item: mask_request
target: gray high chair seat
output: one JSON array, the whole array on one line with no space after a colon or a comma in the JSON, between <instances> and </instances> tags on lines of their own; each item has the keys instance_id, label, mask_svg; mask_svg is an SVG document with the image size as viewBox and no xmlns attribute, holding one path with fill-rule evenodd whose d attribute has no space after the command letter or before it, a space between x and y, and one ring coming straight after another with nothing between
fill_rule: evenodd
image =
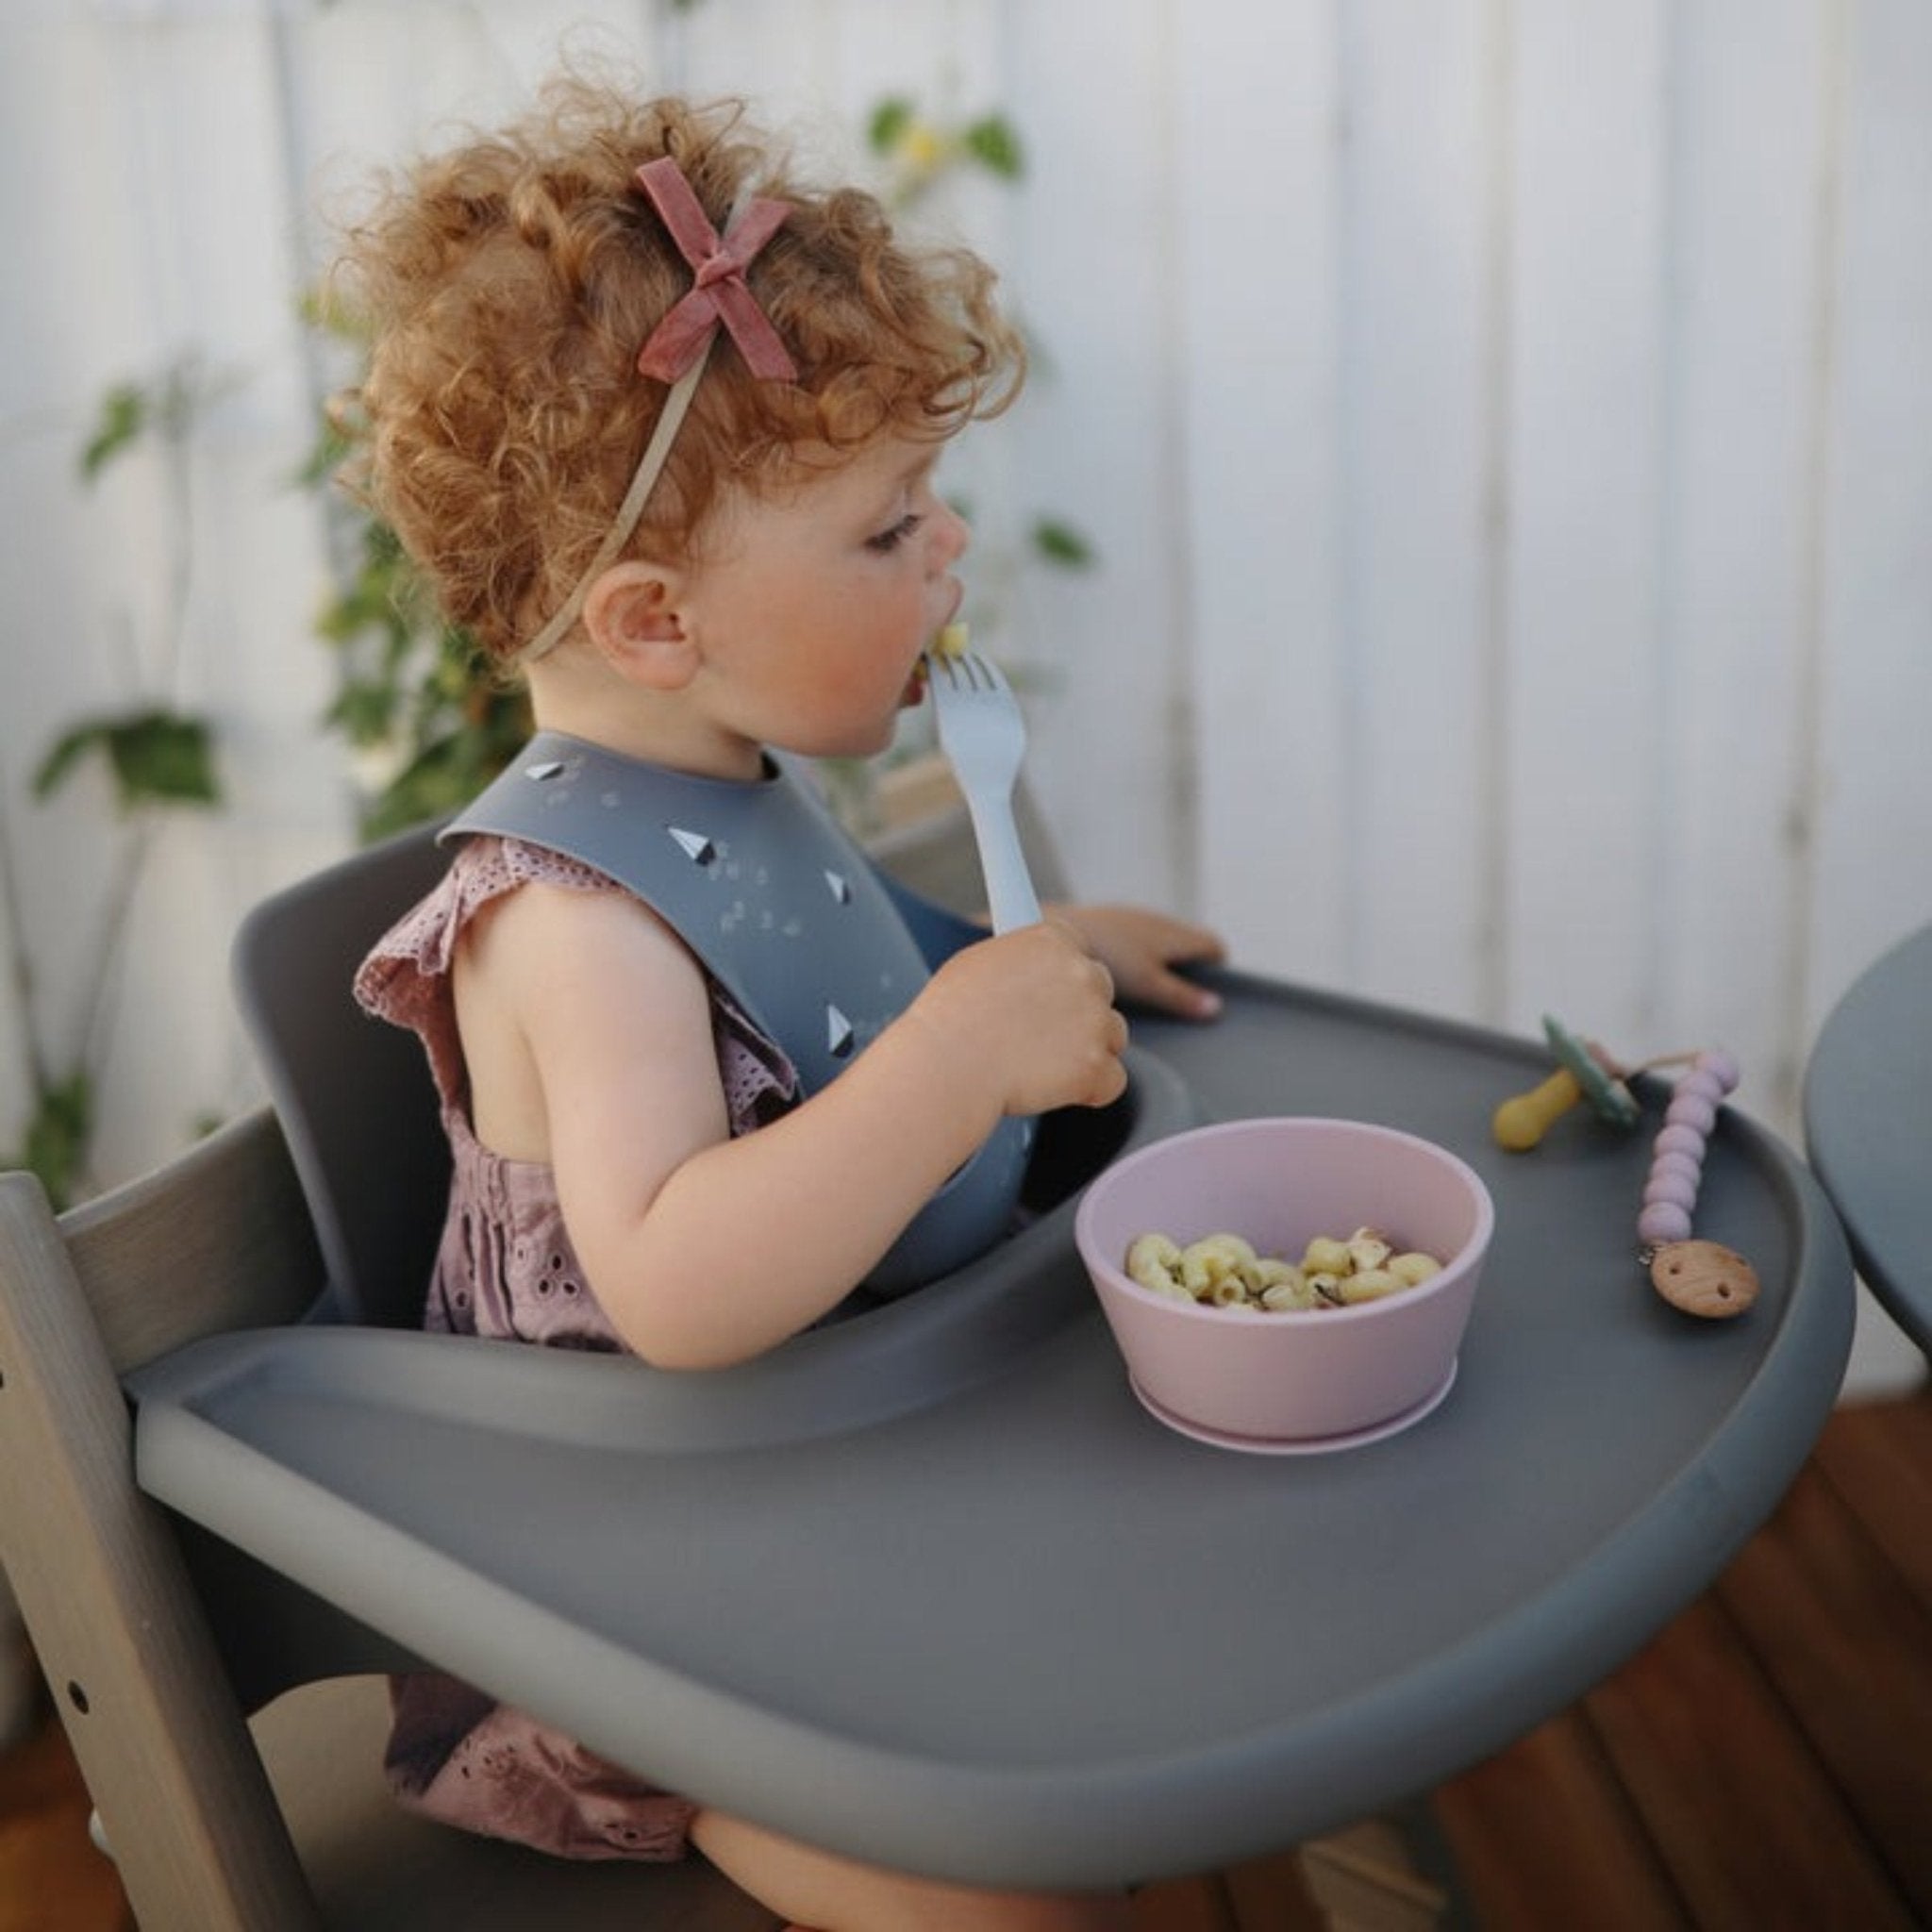
<instances>
[{"instance_id":1,"label":"gray high chair seat","mask_svg":"<svg viewBox=\"0 0 1932 1932\"><path fill-rule=\"evenodd\" d=\"M435 842L439 825L427 824L371 848L287 888L253 909L237 933L233 955L234 991L272 1102L283 1128L315 1229L328 1285L328 1298L317 1310L340 1319L408 1326L418 1322L440 1234L451 1161L421 1042L412 1032L367 1017L353 999L353 975L375 941L441 877L450 856Z\"/></svg>"}]
</instances>

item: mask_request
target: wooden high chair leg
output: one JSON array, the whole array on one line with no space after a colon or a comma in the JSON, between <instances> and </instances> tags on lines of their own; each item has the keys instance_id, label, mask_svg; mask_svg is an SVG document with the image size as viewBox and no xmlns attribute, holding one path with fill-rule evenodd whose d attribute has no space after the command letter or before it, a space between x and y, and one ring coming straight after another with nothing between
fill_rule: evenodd
<instances>
[{"instance_id":1,"label":"wooden high chair leg","mask_svg":"<svg viewBox=\"0 0 1932 1932\"><path fill-rule=\"evenodd\" d=\"M131 1416L42 1191L26 1175L0 1176L0 1551L139 1921L150 1932L319 1932L320 1919L275 1801L189 1582L166 1516L134 1484Z\"/></svg>"}]
</instances>

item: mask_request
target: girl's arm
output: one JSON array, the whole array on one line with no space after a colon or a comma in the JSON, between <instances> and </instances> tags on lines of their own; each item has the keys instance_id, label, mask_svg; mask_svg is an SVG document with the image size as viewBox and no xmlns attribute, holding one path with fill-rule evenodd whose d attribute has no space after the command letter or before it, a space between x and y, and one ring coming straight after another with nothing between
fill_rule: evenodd
<instances>
[{"instance_id":1,"label":"girl's arm","mask_svg":"<svg viewBox=\"0 0 1932 1932\"><path fill-rule=\"evenodd\" d=\"M708 985L692 957L659 920L629 896L532 885L503 900L472 927L457 987L478 1133L497 1153L553 1164L565 1220L593 1291L628 1346L662 1367L718 1367L755 1356L818 1319L862 1279L919 1208L1008 1113L1112 1100L1125 1082L1118 1056L1125 1041L1106 973L1068 930L1049 924L972 947L943 967L915 1003L824 1091L773 1124L733 1141L717 1074Z\"/></svg>"}]
</instances>

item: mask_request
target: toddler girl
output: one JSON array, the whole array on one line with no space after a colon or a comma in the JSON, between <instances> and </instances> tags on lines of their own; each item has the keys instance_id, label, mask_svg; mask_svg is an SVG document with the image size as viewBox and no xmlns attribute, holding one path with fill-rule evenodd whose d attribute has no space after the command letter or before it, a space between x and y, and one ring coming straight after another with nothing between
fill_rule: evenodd
<instances>
[{"instance_id":1,"label":"toddler girl","mask_svg":"<svg viewBox=\"0 0 1932 1932\"><path fill-rule=\"evenodd\" d=\"M362 1001L425 1038L455 1157L450 1211L425 1316L428 1327L636 1354L672 1369L741 1362L828 1315L861 1284L894 1292L990 1245L1010 1210L1028 1116L1114 1100L1124 1084L1120 993L1204 1017L1213 1002L1172 968L1221 951L1201 928L1132 908L1079 908L928 960L891 895L772 753L854 758L881 750L918 687L920 655L957 612L966 528L935 492L934 467L949 436L1011 400L1023 360L974 257L903 247L870 195L804 188L728 106L701 110L566 81L528 121L419 164L351 235L343 265L375 334L360 402L360 486L457 619L503 672L526 677L539 738L469 815L445 881L377 946L358 979ZM447 1677L399 1679L390 1772L405 1799L446 1820L576 1857L676 1857L690 1840L774 1910L812 1928L1095 1927L1120 1924L1118 1901L991 1894L907 1878L824 1854L655 1789Z\"/></svg>"}]
</instances>

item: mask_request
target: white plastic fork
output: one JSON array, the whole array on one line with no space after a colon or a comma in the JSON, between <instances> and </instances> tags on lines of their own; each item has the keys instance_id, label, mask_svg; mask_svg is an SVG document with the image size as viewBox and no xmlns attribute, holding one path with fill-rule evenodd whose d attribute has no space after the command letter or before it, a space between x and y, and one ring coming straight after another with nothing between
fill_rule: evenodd
<instances>
[{"instance_id":1,"label":"white plastic fork","mask_svg":"<svg viewBox=\"0 0 1932 1932\"><path fill-rule=\"evenodd\" d=\"M940 744L953 768L967 803L979 855L994 932L999 933L1040 922L1041 910L1019 838L1012 808L1013 789L1026 747L1024 724L1017 699L1002 672L980 653L969 651L926 653L927 680L932 693Z\"/></svg>"}]
</instances>

